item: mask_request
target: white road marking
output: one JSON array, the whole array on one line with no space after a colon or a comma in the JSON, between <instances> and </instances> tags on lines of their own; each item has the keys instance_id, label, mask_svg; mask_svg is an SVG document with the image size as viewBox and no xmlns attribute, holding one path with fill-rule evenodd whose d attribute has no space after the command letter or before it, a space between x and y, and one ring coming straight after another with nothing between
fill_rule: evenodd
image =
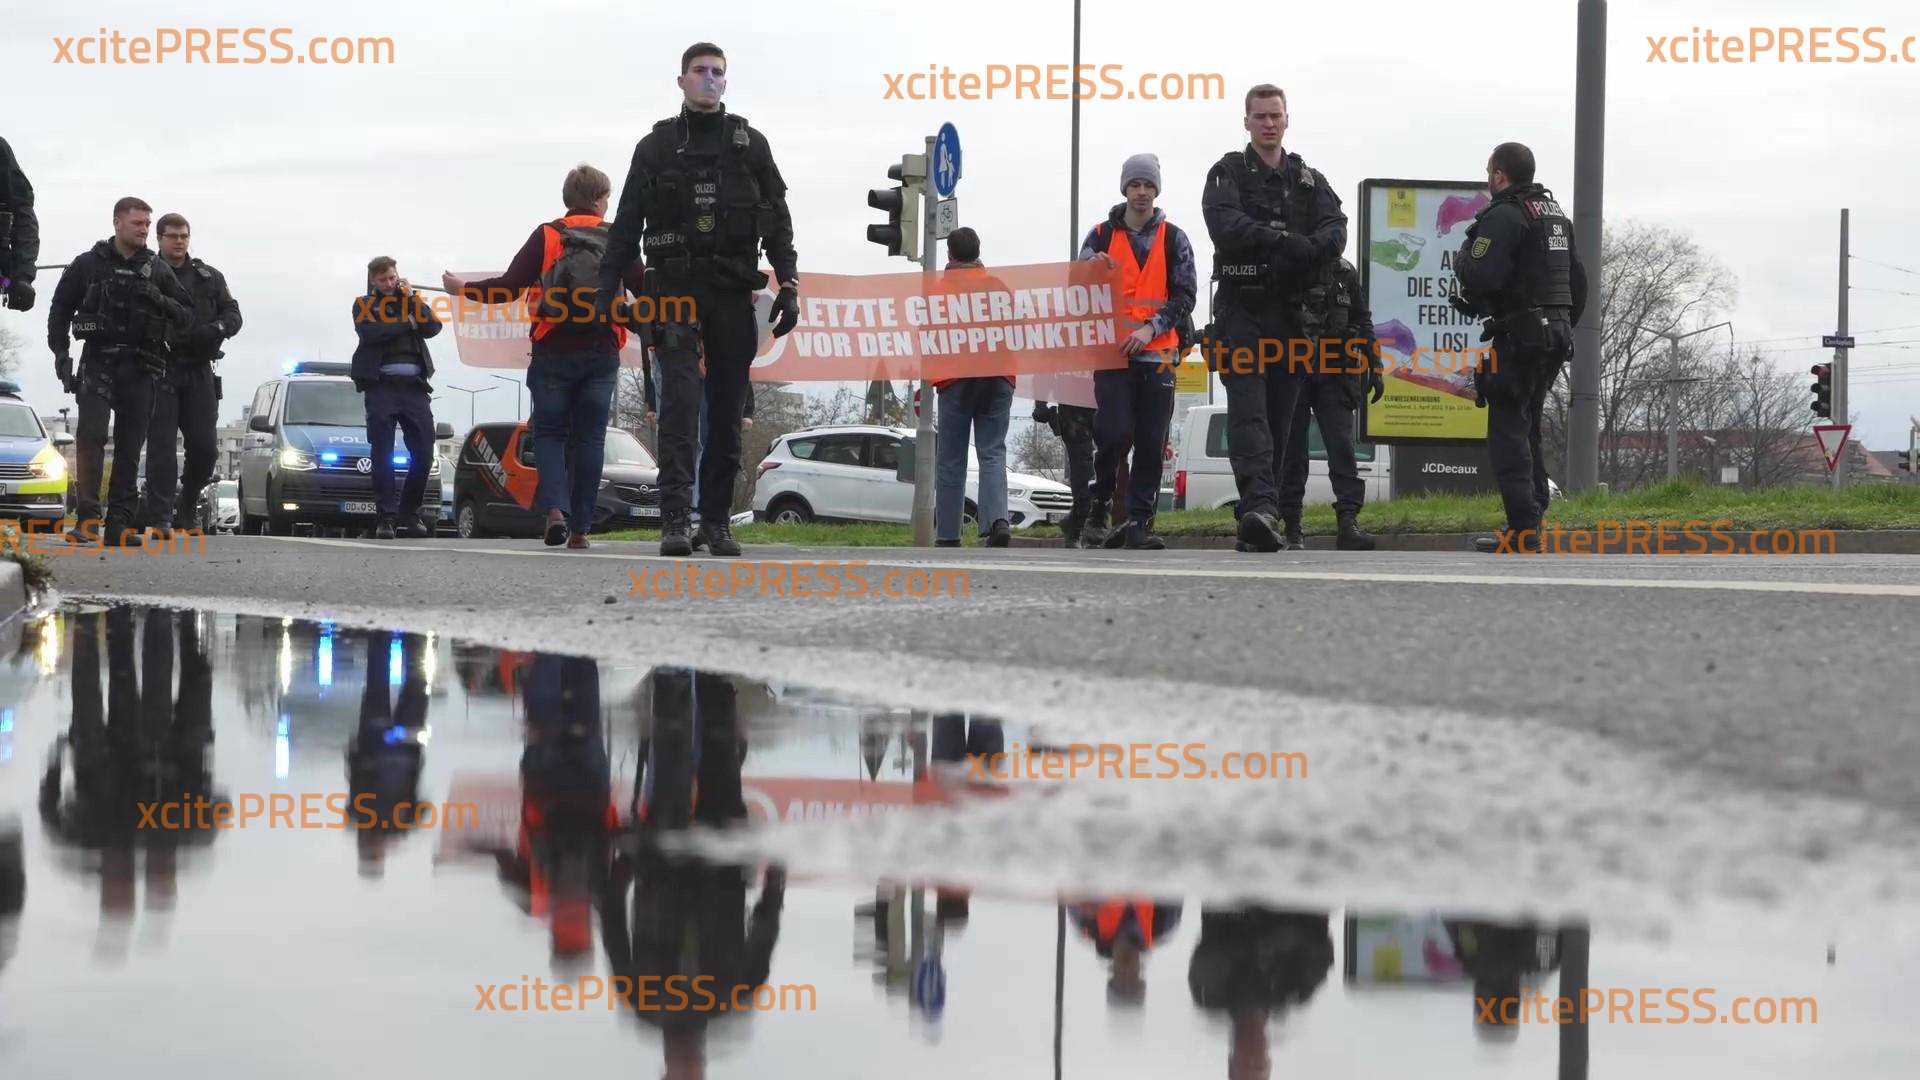
<instances>
[{"instance_id":1,"label":"white road marking","mask_svg":"<svg viewBox=\"0 0 1920 1080\"><path fill-rule=\"evenodd\" d=\"M1920 585L1901 584L1736 580L1602 578L1468 574L1313 571L1155 566L1098 566L1009 561L993 563L889 560L837 557L831 561L883 568L960 570L993 573L1069 574L1158 578L1192 578L1410 584L1578 587L1591 588L1699 590L1766 593L1920 598ZM625 562L710 563L718 568L740 561L810 561L790 558L775 560L664 557L652 554L492 548L399 542L343 540L305 537L282 537L275 541L409 553L442 552L548 558L616 560Z\"/></svg>"}]
</instances>

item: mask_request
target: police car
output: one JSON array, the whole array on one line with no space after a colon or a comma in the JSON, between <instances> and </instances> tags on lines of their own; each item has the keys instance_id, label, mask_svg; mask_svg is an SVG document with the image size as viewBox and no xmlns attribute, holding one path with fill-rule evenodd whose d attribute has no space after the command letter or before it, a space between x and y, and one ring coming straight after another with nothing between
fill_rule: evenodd
<instances>
[{"instance_id":1,"label":"police car","mask_svg":"<svg viewBox=\"0 0 1920 1080\"><path fill-rule=\"evenodd\" d=\"M64 515L68 484L68 469L58 447L73 443L73 437L65 432L48 433L32 408L22 398L19 384L0 379L0 519L59 521Z\"/></svg>"},{"instance_id":2,"label":"police car","mask_svg":"<svg viewBox=\"0 0 1920 1080\"><path fill-rule=\"evenodd\" d=\"M240 456L239 484L240 524L243 534L290 535L296 523L353 528L372 526L378 517L373 491L371 450L362 398L349 377L350 363L298 362L289 364L286 374L262 384L255 393L249 417L249 432ZM435 455L419 516L431 527L440 514L440 461ZM393 457L396 484L403 484L410 457L397 437ZM451 425L438 423L435 438L452 438Z\"/></svg>"}]
</instances>

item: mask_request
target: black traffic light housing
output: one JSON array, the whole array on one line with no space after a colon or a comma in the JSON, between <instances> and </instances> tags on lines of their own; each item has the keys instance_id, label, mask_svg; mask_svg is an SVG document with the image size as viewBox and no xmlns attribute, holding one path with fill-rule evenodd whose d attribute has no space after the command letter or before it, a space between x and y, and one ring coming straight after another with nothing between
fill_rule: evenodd
<instances>
[{"instance_id":1,"label":"black traffic light housing","mask_svg":"<svg viewBox=\"0 0 1920 1080\"><path fill-rule=\"evenodd\" d=\"M1816 417L1832 418L1832 366L1829 362L1811 366L1811 372L1816 378L1811 387L1813 398L1811 409Z\"/></svg>"},{"instance_id":2,"label":"black traffic light housing","mask_svg":"<svg viewBox=\"0 0 1920 1080\"><path fill-rule=\"evenodd\" d=\"M868 196L868 206L887 212L889 221L884 225L868 225L866 235L868 241L886 246L888 256L903 256L914 261L919 257L921 223L920 218L921 197L920 184L924 179L924 166L912 168L923 156L910 155L900 163L889 167L887 174L889 179L899 182L899 186L888 189L870 189Z\"/></svg>"}]
</instances>

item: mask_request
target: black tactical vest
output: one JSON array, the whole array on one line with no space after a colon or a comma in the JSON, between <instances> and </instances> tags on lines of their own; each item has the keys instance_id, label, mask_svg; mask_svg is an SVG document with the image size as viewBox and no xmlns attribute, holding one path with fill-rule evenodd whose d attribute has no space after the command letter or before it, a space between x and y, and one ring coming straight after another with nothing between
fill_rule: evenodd
<instances>
[{"instance_id":1,"label":"black tactical vest","mask_svg":"<svg viewBox=\"0 0 1920 1080\"><path fill-rule=\"evenodd\" d=\"M1552 307L1570 309L1573 304L1571 281L1572 223L1549 190L1537 183L1509 188L1496 196L1492 206L1508 201L1516 204L1526 220L1527 235L1515 257L1515 270L1511 286L1496 302L1503 313L1511 308Z\"/></svg>"},{"instance_id":2,"label":"black tactical vest","mask_svg":"<svg viewBox=\"0 0 1920 1080\"><path fill-rule=\"evenodd\" d=\"M131 348L146 352L159 352L164 346L166 321L147 298L146 287L153 274L153 253L144 249L128 262L106 255L95 255L98 265L74 318L72 329L75 337L102 348Z\"/></svg>"},{"instance_id":3,"label":"black tactical vest","mask_svg":"<svg viewBox=\"0 0 1920 1080\"><path fill-rule=\"evenodd\" d=\"M1317 188L1326 182L1323 176L1305 164L1297 153L1289 153L1280 169L1291 178L1284 195L1261 181L1261 171L1249 161L1251 151L1243 150L1224 155L1220 162L1236 185L1243 212L1255 220L1282 225L1290 233L1308 237L1313 233L1318 205ZM1278 278L1273 268L1265 262L1265 251L1230 251L1216 248L1213 258L1214 277L1222 286L1264 290L1270 294L1277 283L1283 291L1297 291L1303 282Z\"/></svg>"},{"instance_id":4,"label":"black tactical vest","mask_svg":"<svg viewBox=\"0 0 1920 1080\"><path fill-rule=\"evenodd\" d=\"M655 124L654 132L673 139L674 153L671 164L652 180L655 192L643 235L643 248L647 261L672 271L680 260L708 268L704 276L722 279L736 273L748 287L757 287L763 279L758 273L759 210L763 195L747 161L750 138L747 119L731 113L722 117L724 128L718 149L693 146L689 118L684 113Z\"/></svg>"}]
</instances>

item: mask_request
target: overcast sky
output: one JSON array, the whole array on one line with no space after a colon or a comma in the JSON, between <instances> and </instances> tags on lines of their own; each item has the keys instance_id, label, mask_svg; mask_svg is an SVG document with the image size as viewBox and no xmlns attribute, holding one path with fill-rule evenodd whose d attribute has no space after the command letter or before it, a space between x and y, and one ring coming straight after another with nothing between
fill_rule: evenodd
<instances>
[{"instance_id":1,"label":"overcast sky","mask_svg":"<svg viewBox=\"0 0 1920 1080\"><path fill-rule=\"evenodd\" d=\"M560 0L501 12L492 5L392 4L8 3L0 67L11 75L2 128L37 190L45 262L63 262L110 233L111 203L129 192L192 220L195 253L224 270L244 311L247 329L227 347L224 419L288 358L346 359L354 345L349 310L372 254L391 253L412 280L437 284L441 270L501 268L536 222L558 215L563 174L584 159L622 183L635 140L678 107L678 55L695 39L720 42L732 63L726 102L767 134L789 186L802 274L902 271L864 238L866 190L944 120L958 125L964 148L961 219L981 231L989 264L1052 261L1068 254L1069 104L1065 101L885 101L887 73L1070 61L1069 0L983 0L941 7L833 0L671 5ZM1260 80L1287 88L1294 124L1285 143L1327 174L1352 213L1364 177L1479 178L1490 146L1514 138L1536 149L1541 179L1572 205L1575 4L1375 2L1324 5L1086 0L1082 62L1141 72L1220 72L1227 101L1083 102L1081 231L1118 199L1118 167L1127 154L1151 150L1163 161L1163 208L1192 234L1204 274L1212 253L1198 207L1202 178L1219 155L1243 144L1241 94ZM1912 3L1612 2L1610 11L1605 214L1686 228L1739 278L1736 331L1803 375L1836 317L1838 209L1851 206L1856 254L1920 272L1919 65L1676 65L1648 63L1646 37L1763 25L1886 26L1891 44L1920 29ZM315 35L391 35L397 62L386 66L56 65L53 37L189 26L289 26L300 41ZM1852 408L1871 448L1905 447L1908 415L1920 413L1920 274L1855 262L1851 324L1859 338L1897 343L1855 351ZM59 272L44 272L33 313L0 312L0 323L30 338L25 386L43 413L61 405L45 340L45 304ZM513 416L513 388L458 365L450 333L433 344L442 385L503 387L478 399L479 420ZM445 394L435 409L465 425L466 395Z\"/></svg>"}]
</instances>

